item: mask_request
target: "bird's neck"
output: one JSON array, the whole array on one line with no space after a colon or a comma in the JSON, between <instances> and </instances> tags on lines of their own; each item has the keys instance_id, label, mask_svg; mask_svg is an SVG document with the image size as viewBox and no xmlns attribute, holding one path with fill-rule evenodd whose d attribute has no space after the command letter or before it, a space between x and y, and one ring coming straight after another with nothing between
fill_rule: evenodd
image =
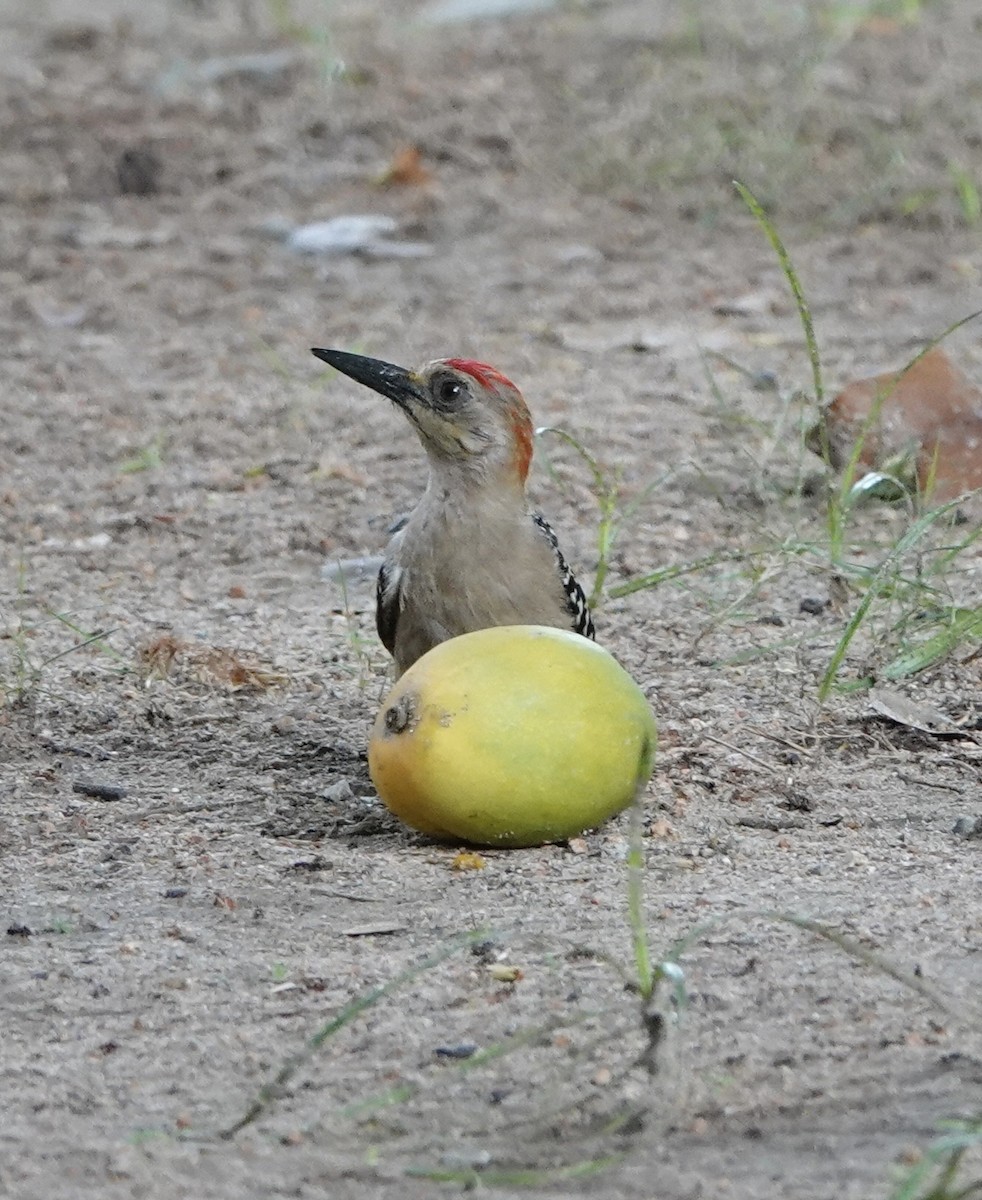
<instances>
[{"instance_id":1,"label":"bird's neck","mask_svg":"<svg viewBox=\"0 0 982 1200\"><path fill-rule=\"evenodd\" d=\"M442 463L439 468L431 466L427 487L422 502L426 506L444 507L451 512L526 512L528 508L525 481L511 466L470 466L449 470Z\"/></svg>"}]
</instances>

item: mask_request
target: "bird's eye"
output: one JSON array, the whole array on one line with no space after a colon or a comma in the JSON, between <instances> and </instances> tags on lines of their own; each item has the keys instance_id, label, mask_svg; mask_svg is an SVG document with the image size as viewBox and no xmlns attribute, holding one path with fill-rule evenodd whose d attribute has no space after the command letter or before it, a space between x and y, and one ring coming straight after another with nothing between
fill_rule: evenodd
<instances>
[{"instance_id":1,"label":"bird's eye","mask_svg":"<svg viewBox=\"0 0 982 1200\"><path fill-rule=\"evenodd\" d=\"M458 381L454 379L445 379L437 387L437 401L440 406L447 409L452 409L457 407L464 393L464 386Z\"/></svg>"}]
</instances>

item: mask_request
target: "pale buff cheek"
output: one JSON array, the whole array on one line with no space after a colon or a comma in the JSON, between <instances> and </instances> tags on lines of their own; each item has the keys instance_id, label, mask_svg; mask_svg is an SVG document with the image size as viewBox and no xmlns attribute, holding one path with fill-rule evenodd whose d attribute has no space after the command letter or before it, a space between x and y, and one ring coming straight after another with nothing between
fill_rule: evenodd
<instances>
[{"instance_id":1,"label":"pale buff cheek","mask_svg":"<svg viewBox=\"0 0 982 1200\"><path fill-rule=\"evenodd\" d=\"M488 450L490 439L485 433L437 418L430 417L421 419L419 423L426 441L445 458L456 459L467 458L483 454Z\"/></svg>"},{"instance_id":2,"label":"pale buff cheek","mask_svg":"<svg viewBox=\"0 0 982 1200\"><path fill-rule=\"evenodd\" d=\"M487 447L488 439L481 435L472 432L464 431L457 435L457 439L459 444L466 453L471 454L478 454Z\"/></svg>"},{"instance_id":3,"label":"pale buff cheek","mask_svg":"<svg viewBox=\"0 0 982 1200\"><path fill-rule=\"evenodd\" d=\"M438 451L442 455L449 458L460 457L461 441L459 431L447 422L424 410L414 414L414 419L425 448Z\"/></svg>"},{"instance_id":4,"label":"pale buff cheek","mask_svg":"<svg viewBox=\"0 0 982 1200\"><path fill-rule=\"evenodd\" d=\"M513 436L495 419L490 421L470 411L465 411L452 417L436 413L421 406L412 411L411 418L424 448L435 463L456 463L468 468L478 465L490 469L496 464L510 465ZM520 442L524 463L531 455L531 427L529 423L528 444Z\"/></svg>"}]
</instances>

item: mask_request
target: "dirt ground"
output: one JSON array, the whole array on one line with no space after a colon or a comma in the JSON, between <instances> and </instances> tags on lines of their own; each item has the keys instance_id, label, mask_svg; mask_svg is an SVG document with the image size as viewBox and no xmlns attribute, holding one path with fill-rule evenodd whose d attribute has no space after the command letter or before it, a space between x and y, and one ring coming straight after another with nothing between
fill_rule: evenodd
<instances>
[{"instance_id":1,"label":"dirt ground","mask_svg":"<svg viewBox=\"0 0 982 1200\"><path fill-rule=\"evenodd\" d=\"M0 329L4 345L0 474L0 1012L0 1194L16 1197L424 1197L479 1183L513 1196L885 1198L947 1119L982 1109L982 840L956 835L982 813L982 662L965 648L897 688L961 727L945 737L882 718L861 689L817 700L818 683L861 592L838 588L829 569L820 464L799 447L797 390L812 384L797 318L772 250L729 184L738 175L766 202L791 248L814 312L829 384L896 365L977 304L982 255L970 181L982 179L982 36L974 0L916 6L715 5L615 0L461 23L424 23L422 2L8 1L0 5ZM522 385L538 424L565 428L598 459L625 509L607 588L670 564L714 564L600 606L597 634L650 695L662 731L659 764L645 798L645 886L652 954L663 959L682 938L685 1004L665 1004L669 1036L656 1074L647 1070L626 907L627 817L568 845L487 854L483 870L454 871L455 850L407 832L377 804L364 762L368 728L387 685L387 660L374 639L371 581L340 588L321 576L325 562L375 553L421 488L422 454L398 413L310 357L312 344L359 350L410 365L449 354L489 360ZM542 435L533 491L585 583L597 565L597 507L588 470L568 444ZM334 256L298 254L283 240L291 228L349 213L391 216L397 246ZM895 650L899 600L877 603L843 666L844 683L876 672ZM910 518L882 505L852 515L846 551L859 564L881 558ZM765 909L826 922L935 998L793 925L753 914ZM980 555L966 550L940 584L964 603L982 595ZM395 983L304 1058L304 1046L353 1000ZM982 376L978 331L968 326L947 344L967 372ZM422 155L400 175L385 177L406 146Z\"/></svg>"}]
</instances>

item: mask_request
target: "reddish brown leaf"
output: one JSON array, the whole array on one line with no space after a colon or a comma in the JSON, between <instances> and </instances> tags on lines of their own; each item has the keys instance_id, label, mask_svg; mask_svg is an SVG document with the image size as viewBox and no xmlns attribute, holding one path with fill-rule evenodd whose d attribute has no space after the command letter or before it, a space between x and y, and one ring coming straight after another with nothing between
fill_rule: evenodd
<instances>
[{"instance_id":1,"label":"reddish brown leaf","mask_svg":"<svg viewBox=\"0 0 982 1200\"><path fill-rule=\"evenodd\" d=\"M824 415L832 465L839 469L849 461L853 448L876 404L881 407L863 443L858 462L873 470L910 451L914 456L919 486L939 502L952 499L967 491L982 487L982 390L954 365L943 350L935 347L906 371L886 373L850 383L835 399Z\"/></svg>"},{"instance_id":2,"label":"reddish brown leaf","mask_svg":"<svg viewBox=\"0 0 982 1200\"><path fill-rule=\"evenodd\" d=\"M407 145L398 151L387 169L378 181L384 186L425 186L431 183L433 178L432 173L423 165L421 152L417 145Z\"/></svg>"}]
</instances>

